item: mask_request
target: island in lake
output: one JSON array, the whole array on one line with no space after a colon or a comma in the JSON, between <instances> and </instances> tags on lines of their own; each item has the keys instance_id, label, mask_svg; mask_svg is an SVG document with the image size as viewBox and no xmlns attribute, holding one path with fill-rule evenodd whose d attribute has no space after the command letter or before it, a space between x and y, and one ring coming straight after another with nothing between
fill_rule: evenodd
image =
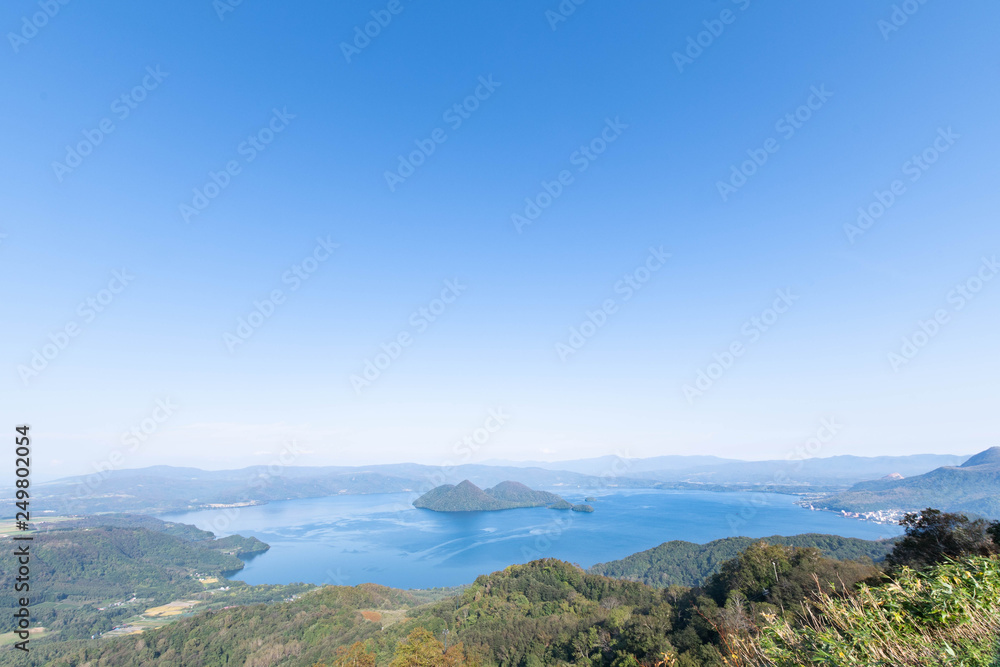
<instances>
[{"instance_id":1,"label":"island in lake","mask_svg":"<svg viewBox=\"0 0 1000 667\"><path fill-rule=\"evenodd\" d=\"M543 491L536 491L523 484L512 481L504 481L491 488L483 490L467 479L457 485L447 484L436 487L418 498L413 503L414 507L443 512L488 511L535 507L544 507L582 512L593 512L594 508L589 505L573 505L558 495Z\"/></svg>"}]
</instances>

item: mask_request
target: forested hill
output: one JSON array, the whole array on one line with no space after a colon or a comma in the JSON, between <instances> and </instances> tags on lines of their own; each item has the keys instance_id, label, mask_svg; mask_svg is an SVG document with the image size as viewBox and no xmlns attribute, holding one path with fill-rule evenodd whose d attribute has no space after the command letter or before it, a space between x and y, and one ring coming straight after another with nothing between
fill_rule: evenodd
<instances>
[{"instance_id":1,"label":"forested hill","mask_svg":"<svg viewBox=\"0 0 1000 667\"><path fill-rule=\"evenodd\" d=\"M152 596L158 589L169 586L179 592L203 589L190 576L194 572L217 576L226 571L242 569L243 563L238 557L224 552L211 542L195 543L177 537L143 528L111 527L96 527L78 530L61 530L36 534L31 544L32 558L32 599L35 604L71 598L87 598L92 594L95 579L104 583L103 597L112 598ZM0 567L0 586L4 592L13 591L14 568L5 562Z\"/></svg>"},{"instance_id":2,"label":"forested hill","mask_svg":"<svg viewBox=\"0 0 1000 667\"><path fill-rule=\"evenodd\" d=\"M820 664L963 664L972 667L996 666L998 626L995 611L1000 602L1000 525L932 511L912 519L885 564L892 581L871 560L837 560L825 557L818 548L780 545L755 540L696 586L659 587L589 573L565 562L546 558L481 576L460 592L400 591L376 585L308 587L256 595L256 591L275 587L244 586L240 601L218 600L231 592L204 591L205 611L137 634L70 642L63 628L33 641L30 664L64 667L175 667L317 667L653 667L705 667ZM782 539L816 542L831 552L854 556L866 548L854 540L808 535ZM0 647L0 665L27 664L9 645ZM55 531L48 536L81 532L80 541L100 531L130 530L125 528L98 528L80 531ZM666 543L660 551L690 549L688 543ZM820 611L805 622L800 614L805 605ZM886 622L903 612L910 623ZM847 617L850 624L819 627ZM829 655L848 655L847 660L830 662ZM893 657L888 661L872 658L874 654Z\"/></svg>"},{"instance_id":3,"label":"forested hill","mask_svg":"<svg viewBox=\"0 0 1000 667\"><path fill-rule=\"evenodd\" d=\"M33 527L43 532L90 529L98 527L113 528L145 529L153 532L162 533L194 543L200 547L207 547L220 551L231 551L237 556L264 552L270 547L256 538L233 535L227 538L217 539L213 533L188 524L169 522L148 515L130 514L104 514L106 515L88 516L54 522L40 521L31 523Z\"/></svg>"},{"instance_id":4,"label":"forested hill","mask_svg":"<svg viewBox=\"0 0 1000 667\"><path fill-rule=\"evenodd\" d=\"M651 586L662 588L674 585L694 586L718 571L722 564L754 544L763 542L800 548L814 547L828 558L844 560L870 559L876 562L882 561L894 545L895 541L872 541L821 534L804 534L795 536L774 536L762 538L736 537L719 539L705 544L682 541L670 541L648 550L634 554L619 560L597 564L589 569L589 573L642 582Z\"/></svg>"},{"instance_id":5,"label":"forested hill","mask_svg":"<svg viewBox=\"0 0 1000 667\"><path fill-rule=\"evenodd\" d=\"M190 666L308 667L314 665L388 665L450 667L585 665L596 667L633 667L652 664L668 651L679 656L676 667L722 666L719 638L712 624L723 621L728 600L758 600L766 609L791 608L815 585L813 574L827 590L843 588L878 572L871 564L823 559L814 550L756 545L728 568L708 581L704 589L664 591L636 583L588 574L569 563L548 559L510 567L479 578L458 596L422 606L410 594L369 584L352 588L330 586L305 594L293 602L228 609L200 615L133 637L65 645L39 644L34 657L42 664L64 667L87 664L119 667ZM771 569L781 576L781 585L775 587Z\"/></svg>"},{"instance_id":6,"label":"forested hill","mask_svg":"<svg viewBox=\"0 0 1000 667\"><path fill-rule=\"evenodd\" d=\"M79 639L110 630L117 623L144 610L183 597L204 596L207 587L202 581L217 581L209 587L228 586L222 577L225 573L241 569L244 563L238 556L266 551L269 546L257 539L234 535L219 540L211 533L187 525L164 522L151 517L106 516L36 524L30 544L30 595L33 624L62 639ZM0 558L0 605L16 610L15 600L22 594L15 593L16 558ZM239 582L224 594L215 595L219 600L268 599L265 587L248 596L239 593L248 586ZM0 632L8 632L16 621L11 615L0 620ZM2 539L0 547L13 552L12 539Z\"/></svg>"},{"instance_id":7,"label":"forested hill","mask_svg":"<svg viewBox=\"0 0 1000 667\"><path fill-rule=\"evenodd\" d=\"M903 479L869 481L856 484L847 491L833 496L817 503L830 509L858 512L892 509L915 511L928 507L935 507L945 511L974 513L992 519L1000 519L1000 447L993 447L970 458L961 465L941 467L924 474Z\"/></svg>"},{"instance_id":8,"label":"forested hill","mask_svg":"<svg viewBox=\"0 0 1000 667\"><path fill-rule=\"evenodd\" d=\"M535 507L549 507L555 509L571 509L579 511L593 511L592 507L584 505L573 505L556 494L533 490L521 483L510 481L504 481L484 491L467 479L456 485L446 484L434 488L413 501L414 507L443 512L489 511Z\"/></svg>"}]
</instances>

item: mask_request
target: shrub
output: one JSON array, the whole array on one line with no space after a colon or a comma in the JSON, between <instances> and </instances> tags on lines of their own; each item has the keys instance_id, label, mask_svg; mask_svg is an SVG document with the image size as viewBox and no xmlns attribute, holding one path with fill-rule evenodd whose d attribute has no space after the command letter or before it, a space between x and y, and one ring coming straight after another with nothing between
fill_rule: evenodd
<instances>
[{"instance_id":1,"label":"shrub","mask_svg":"<svg viewBox=\"0 0 1000 667\"><path fill-rule=\"evenodd\" d=\"M891 582L873 587L863 585L852 595L841 597L824 592L811 606L803 610L802 624L795 624L771 614L758 634L731 638L730 664L788 667L803 665L871 665L897 666L956 665L964 667L992 667L999 658L997 641L1000 625L1000 563L992 558L972 557L958 561L947 561L920 572L904 567Z\"/></svg>"}]
</instances>

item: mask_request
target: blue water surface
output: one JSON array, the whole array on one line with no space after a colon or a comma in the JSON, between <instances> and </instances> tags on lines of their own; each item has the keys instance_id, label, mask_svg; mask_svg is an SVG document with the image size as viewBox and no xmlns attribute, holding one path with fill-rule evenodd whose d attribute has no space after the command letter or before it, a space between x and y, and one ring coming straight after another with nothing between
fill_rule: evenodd
<instances>
[{"instance_id":1,"label":"blue water surface","mask_svg":"<svg viewBox=\"0 0 1000 667\"><path fill-rule=\"evenodd\" d=\"M793 504L797 497L779 494L635 490L596 495L593 514L535 508L491 512L441 513L411 507L416 494L349 495L275 502L260 506L168 514L161 519L192 524L222 536L236 533L256 537L272 546L268 552L253 558L232 578L252 584L306 583L349 585L371 582L399 588L430 588L471 583L477 576L539 558L557 558L588 567L596 563L620 558L674 539L701 543L737 535L757 537L815 532L870 539L891 537L901 533L897 526L880 525L818 511L810 511ZM586 494L561 493L568 500L580 504Z\"/></svg>"}]
</instances>

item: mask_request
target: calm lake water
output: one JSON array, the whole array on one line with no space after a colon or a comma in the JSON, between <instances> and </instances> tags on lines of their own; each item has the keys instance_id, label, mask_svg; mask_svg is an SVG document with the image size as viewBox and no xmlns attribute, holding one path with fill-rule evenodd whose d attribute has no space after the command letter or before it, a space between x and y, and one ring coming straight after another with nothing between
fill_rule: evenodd
<instances>
[{"instance_id":1,"label":"calm lake water","mask_svg":"<svg viewBox=\"0 0 1000 667\"><path fill-rule=\"evenodd\" d=\"M636 490L596 496L594 514L536 508L492 512L440 513L411 507L415 494L360 495L286 501L228 510L210 510L162 515L164 520L193 524L222 536L236 533L257 538L271 545L271 550L248 561L245 568L233 577L251 584L322 583L349 585L371 582L399 588L428 588L471 583L477 576L538 558L553 557L588 567L596 563L617 559L673 539L702 543L736 535L758 537L816 532L871 539L895 536L901 532L898 526L885 526L794 506L796 497L778 494ZM573 503L583 502L585 494L559 492Z\"/></svg>"}]
</instances>

